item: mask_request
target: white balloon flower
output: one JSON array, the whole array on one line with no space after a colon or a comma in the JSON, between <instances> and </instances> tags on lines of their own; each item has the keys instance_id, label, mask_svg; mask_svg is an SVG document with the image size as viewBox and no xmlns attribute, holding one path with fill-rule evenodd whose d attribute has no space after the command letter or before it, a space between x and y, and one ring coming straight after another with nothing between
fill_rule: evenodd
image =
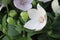
<instances>
[{"instance_id":1,"label":"white balloon flower","mask_svg":"<svg viewBox=\"0 0 60 40\"><path fill-rule=\"evenodd\" d=\"M24 27L28 29L37 31L42 30L45 26L47 22L47 15L45 10L38 4L37 5L37 9L32 9L28 10L28 14L31 20L30 20L26 23L25 23Z\"/></svg>"}]
</instances>

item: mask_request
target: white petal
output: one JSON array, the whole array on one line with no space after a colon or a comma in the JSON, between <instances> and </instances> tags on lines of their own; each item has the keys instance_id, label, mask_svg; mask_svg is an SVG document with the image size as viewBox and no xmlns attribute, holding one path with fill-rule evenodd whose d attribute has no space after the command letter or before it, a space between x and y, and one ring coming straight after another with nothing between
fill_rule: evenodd
<instances>
[{"instance_id":1,"label":"white petal","mask_svg":"<svg viewBox=\"0 0 60 40\"><path fill-rule=\"evenodd\" d=\"M58 3L58 0L53 0L52 5L51 5L53 10L56 14L59 13L60 13L60 7Z\"/></svg>"},{"instance_id":2,"label":"white petal","mask_svg":"<svg viewBox=\"0 0 60 40\"><path fill-rule=\"evenodd\" d=\"M34 20L31 20L27 22L24 26L26 28L31 30L35 30L35 28L38 23Z\"/></svg>"},{"instance_id":3,"label":"white petal","mask_svg":"<svg viewBox=\"0 0 60 40\"><path fill-rule=\"evenodd\" d=\"M1 5L0 8L0 12L4 6L4 4L0 4Z\"/></svg>"},{"instance_id":4,"label":"white petal","mask_svg":"<svg viewBox=\"0 0 60 40\"><path fill-rule=\"evenodd\" d=\"M31 19L37 19L41 16L47 15L45 10L38 4L37 5L37 9L32 9L28 10L28 14Z\"/></svg>"},{"instance_id":5,"label":"white petal","mask_svg":"<svg viewBox=\"0 0 60 40\"><path fill-rule=\"evenodd\" d=\"M46 15L46 11L44 9L41 5L37 4L38 13L40 14L37 14L43 16Z\"/></svg>"},{"instance_id":6,"label":"white petal","mask_svg":"<svg viewBox=\"0 0 60 40\"><path fill-rule=\"evenodd\" d=\"M39 24L40 26L39 28L39 25L36 29L36 31L41 30L44 28L47 22L47 15L43 16L45 17L41 16L44 18L39 18L41 19L37 21L41 24Z\"/></svg>"},{"instance_id":7,"label":"white petal","mask_svg":"<svg viewBox=\"0 0 60 40\"><path fill-rule=\"evenodd\" d=\"M35 19L37 17L37 13L38 14L36 9L30 9L29 11L28 9L28 14L31 19Z\"/></svg>"},{"instance_id":8,"label":"white petal","mask_svg":"<svg viewBox=\"0 0 60 40\"><path fill-rule=\"evenodd\" d=\"M46 2L52 1L50 0L39 0L37 1L41 1L45 3Z\"/></svg>"},{"instance_id":9,"label":"white petal","mask_svg":"<svg viewBox=\"0 0 60 40\"><path fill-rule=\"evenodd\" d=\"M27 22L24 26L26 28L32 30L38 31L42 30L45 26L46 25L46 21L45 21L42 23L41 23L36 20L31 20Z\"/></svg>"},{"instance_id":10,"label":"white petal","mask_svg":"<svg viewBox=\"0 0 60 40\"><path fill-rule=\"evenodd\" d=\"M45 26L47 22L46 19L44 22L37 25L36 30L37 31L42 30Z\"/></svg>"}]
</instances>

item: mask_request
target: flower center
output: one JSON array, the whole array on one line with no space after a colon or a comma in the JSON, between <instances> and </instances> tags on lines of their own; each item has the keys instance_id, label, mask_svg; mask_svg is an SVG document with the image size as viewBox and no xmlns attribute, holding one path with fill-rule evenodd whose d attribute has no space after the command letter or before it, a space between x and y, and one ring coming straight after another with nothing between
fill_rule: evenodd
<instances>
[{"instance_id":1,"label":"flower center","mask_svg":"<svg viewBox=\"0 0 60 40\"><path fill-rule=\"evenodd\" d=\"M38 21L41 23L45 22L44 21L44 18L43 17L39 17Z\"/></svg>"},{"instance_id":2,"label":"flower center","mask_svg":"<svg viewBox=\"0 0 60 40\"><path fill-rule=\"evenodd\" d=\"M20 0L20 4L23 5L26 3L26 0Z\"/></svg>"}]
</instances>

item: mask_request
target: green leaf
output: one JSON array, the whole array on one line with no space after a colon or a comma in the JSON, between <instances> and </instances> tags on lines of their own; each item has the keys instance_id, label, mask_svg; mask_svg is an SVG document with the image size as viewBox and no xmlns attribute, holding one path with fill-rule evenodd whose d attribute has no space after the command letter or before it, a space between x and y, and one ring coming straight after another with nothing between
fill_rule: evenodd
<instances>
[{"instance_id":1,"label":"green leaf","mask_svg":"<svg viewBox=\"0 0 60 40\"><path fill-rule=\"evenodd\" d=\"M15 40L32 40L31 37L25 37L21 36L17 39Z\"/></svg>"},{"instance_id":2,"label":"green leaf","mask_svg":"<svg viewBox=\"0 0 60 40\"><path fill-rule=\"evenodd\" d=\"M31 40L33 39L29 36L27 36L27 40Z\"/></svg>"},{"instance_id":3,"label":"green leaf","mask_svg":"<svg viewBox=\"0 0 60 40\"><path fill-rule=\"evenodd\" d=\"M60 38L60 35L58 34L56 34L51 31L49 31L48 34L50 37L56 38Z\"/></svg>"},{"instance_id":4,"label":"green leaf","mask_svg":"<svg viewBox=\"0 0 60 40\"><path fill-rule=\"evenodd\" d=\"M54 15L53 17L52 13L47 13L47 15L50 19L54 20Z\"/></svg>"},{"instance_id":5,"label":"green leaf","mask_svg":"<svg viewBox=\"0 0 60 40\"><path fill-rule=\"evenodd\" d=\"M6 33L7 29L7 24L6 19L7 15L5 15L2 20L3 32L4 33Z\"/></svg>"},{"instance_id":6,"label":"green leaf","mask_svg":"<svg viewBox=\"0 0 60 40\"><path fill-rule=\"evenodd\" d=\"M55 19L51 26L52 26L52 30L50 31L48 31L48 35L54 38L60 38L60 16L56 16L58 17L55 17Z\"/></svg>"},{"instance_id":7,"label":"green leaf","mask_svg":"<svg viewBox=\"0 0 60 40\"><path fill-rule=\"evenodd\" d=\"M6 7L7 5L8 4L12 1L10 0L2 0L2 2Z\"/></svg>"},{"instance_id":8,"label":"green leaf","mask_svg":"<svg viewBox=\"0 0 60 40\"><path fill-rule=\"evenodd\" d=\"M2 30L2 25L0 23L0 30Z\"/></svg>"},{"instance_id":9,"label":"green leaf","mask_svg":"<svg viewBox=\"0 0 60 40\"><path fill-rule=\"evenodd\" d=\"M22 27L19 20L18 19L17 24L15 29L20 33L21 33L22 29Z\"/></svg>"},{"instance_id":10,"label":"green leaf","mask_svg":"<svg viewBox=\"0 0 60 40\"><path fill-rule=\"evenodd\" d=\"M6 36L1 40L10 40L8 36Z\"/></svg>"},{"instance_id":11,"label":"green leaf","mask_svg":"<svg viewBox=\"0 0 60 40\"><path fill-rule=\"evenodd\" d=\"M43 33L38 36L38 40L55 40L55 39L50 37L46 34Z\"/></svg>"},{"instance_id":12,"label":"green leaf","mask_svg":"<svg viewBox=\"0 0 60 40\"><path fill-rule=\"evenodd\" d=\"M15 30L15 26L11 25L8 25L8 30L7 34L12 37L15 36L19 35L19 33Z\"/></svg>"},{"instance_id":13,"label":"green leaf","mask_svg":"<svg viewBox=\"0 0 60 40\"><path fill-rule=\"evenodd\" d=\"M32 31L27 29L26 32L27 30L27 35L31 37L32 36L40 32Z\"/></svg>"}]
</instances>

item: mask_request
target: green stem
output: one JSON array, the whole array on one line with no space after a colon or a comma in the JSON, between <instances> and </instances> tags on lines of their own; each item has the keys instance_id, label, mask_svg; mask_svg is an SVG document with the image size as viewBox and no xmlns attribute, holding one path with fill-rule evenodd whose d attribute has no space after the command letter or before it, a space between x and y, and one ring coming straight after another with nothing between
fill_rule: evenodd
<instances>
[{"instance_id":1,"label":"green stem","mask_svg":"<svg viewBox=\"0 0 60 40\"><path fill-rule=\"evenodd\" d=\"M25 37L25 28L23 28L23 37Z\"/></svg>"},{"instance_id":2,"label":"green stem","mask_svg":"<svg viewBox=\"0 0 60 40\"><path fill-rule=\"evenodd\" d=\"M9 13L8 5L6 5L7 13Z\"/></svg>"}]
</instances>

